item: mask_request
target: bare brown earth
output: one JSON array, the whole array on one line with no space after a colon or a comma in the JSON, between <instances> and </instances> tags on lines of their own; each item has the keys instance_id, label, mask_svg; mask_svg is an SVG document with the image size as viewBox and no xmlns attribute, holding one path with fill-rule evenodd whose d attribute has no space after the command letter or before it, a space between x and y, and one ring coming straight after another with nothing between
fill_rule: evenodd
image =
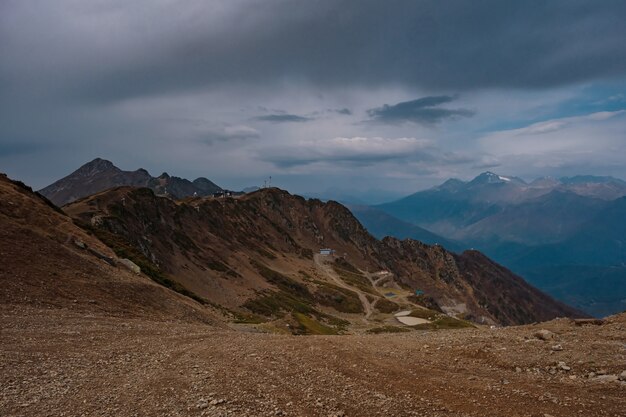
<instances>
[{"instance_id":1,"label":"bare brown earth","mask_svg":"<svg viewBox=\"0 0 626 417\"><path fill-rule=\"evenodd\" d=\"M625 416L626 382L603 382L597 377L588 377L589 372L605 371L614 376L626 369L626 317L616 317L601 326L577 326L564 319L540 325L491 330L487 329L407 333L388 335L318 336L290 336L218 330L207 325L79 313L63 309L41 309L3 304L1 313L2 333L0 344L0 415L7 416L162 416L278 416ZM550 329L557 334L557 340L541 341L532 336L539 329ZM567 371L550 368L561 360L572 369ZM550 350L557 342L564 350Z\"/></svg>"}]
</instances>

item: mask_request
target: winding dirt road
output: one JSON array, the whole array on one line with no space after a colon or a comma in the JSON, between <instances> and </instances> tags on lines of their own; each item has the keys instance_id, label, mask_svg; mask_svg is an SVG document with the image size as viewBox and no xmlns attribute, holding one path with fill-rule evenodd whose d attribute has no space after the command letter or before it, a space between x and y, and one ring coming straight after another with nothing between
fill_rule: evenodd
<instances>
[{"instance_id":1,"label":"winding dirt road","mask_svg":"<svg viewBox=\"0 0 626 417\"><path fill-rule=\"evenodd\" d=\"M319 271L327 276L337 285L343 288L354 292L357 294L365 312L365 320L369 320L374 311L373 304L367 298L367 297L363 291L344 282L336 273L323 256L319 254L315 254L314 257L315 266Z\"/></svg>"}]
</instances>

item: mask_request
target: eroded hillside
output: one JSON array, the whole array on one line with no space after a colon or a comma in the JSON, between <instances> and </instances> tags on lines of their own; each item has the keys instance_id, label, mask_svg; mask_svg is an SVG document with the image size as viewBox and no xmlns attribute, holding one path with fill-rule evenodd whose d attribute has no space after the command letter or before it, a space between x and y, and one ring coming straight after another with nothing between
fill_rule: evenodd
<instances>
[{"instance_id":1,"label":"eroded hillside","mask_svg":"<svg viewBox=\"0 0 626 417\"><path fill-rule=\"evenodd\" d=\"M177 201L155 196L150 190L122 187L97 194L63 207L73 218L109 245L121 256L128 256L146 270L157 270L210 304L222 306L239 321L269 323L272 330L290 328L305 332L338 332L350 327L381 325L395 322L391 313L426 307L433 311L484 324L519 324L545 320L560 316L577 316L577 312L549 298L503 268L473 251L456 256L437 245L431 246L410 240L401 241L389 238L380 241L370 236L347 209L338 203L307 200L278 189L266 189L237 198L193 198ZM336 252L334 256L318 256L319 248L330 248Z\"/></svg>"},{"instance_id":2,"label":"eroded hillside","mask_svg":"<svg viewBox=\"0 0 626 417\"><path fill-rule=\"evenodd\" d=\"M97 312L104 315L126 317L149 317L153 319L176 319L215 324L220 323L209 310L188 298L171 291L155 283L143 275L136 275L119 263L119 259L109 247L74 224L70 218L46 200L21 183L9 180L6 176L0 175L0 305L5 309L28 307L54 310L65 309L76 312Z\"/></svg>"}]
</instances>

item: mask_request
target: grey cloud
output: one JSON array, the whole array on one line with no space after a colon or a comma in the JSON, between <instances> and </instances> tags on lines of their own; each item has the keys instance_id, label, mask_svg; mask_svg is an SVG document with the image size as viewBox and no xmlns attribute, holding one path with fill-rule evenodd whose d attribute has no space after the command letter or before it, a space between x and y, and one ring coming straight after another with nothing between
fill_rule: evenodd
<instances>
[{"instance_id":1,"label":"grey cloud","mask_svg":"<svg viewBox=\"0 0 626 417\"><path fill-rule=\"evenodd\" d=\"M330 111L334 112L338 114L345 115L352 115L352 111L350 109L346 108L341 108L343 109L331 109Z\"/></svg>"},{"instance_id":2,"label":"grey cloud","mask_svg":"<svg viewBox=\"0 0 626 417\"><path fill-rule=\"evenodd\" d=\"M471 111L466 109L449 109L434 107L452 101L456 98L449 96L432 96L404 102L393 105L384 105L378 108L368 110L367 112L372 121L394 124L408 122L412 122L427 125L435 124L445 119L453 119L461 117L469 117L475 114Z\"/></svg>"},{"instance_id":3,"label":"grey cloud","mask_svg":"<svg viewBox=\"0 0 626 417\"><path fill-rule=\"evenodd\" d=\"M260 137L260 133L256 129L245 126L229 126L224 128L211 130L202 135L202 140L209 145L219 142L241 141L245 141L253 139L257 139Z\"/></svg>"},{"instance_id":4,"label":"grey cloud","mask_svg":"<svg viewBox=\"0 0 626 417\"><path fill-rule=\"evenodd\" d=\"M336 138L329 140L323 140L276 148L269 148L260 153L260 159L269 162L280 168L287 168L322 163L337 166L359 167L370 166L386 162L397 164L415 163L426 164L460 165L475 162L474 157L444 151L434 146L431 141L412 138L400 138L396 139L382 138Z\"/></svg>"},{"instance_id":5,"label":"grey cloud","mask_svg":"<svg viewBox=\"0 0 626 417\"><path fill-rule=\"evenodd\" d=\"M276 123L302 122L306 122L312 120L311 118L307 117L300 116L292 114L270 114L272 115L260 116L256 117L255 120Z\"/></svg>"},{"instance_id":6,"label":"grey cloud","mask_svg":"<svg viewBox=\"0 0 626 417\"><path fill-rule=\"evenodd\" d=\"M294 153L272 154L267 154L262 156L262 160L270 162L279 168L289 168L320 163L330 164L336 167L366 167L388 162L396 164L418 163L422 165L421 169L425 169L423 165L434 166L440 167L445 166L464 165L472 162L476 159L470 157L466 158L460 158L447 154L443 154L437 149L429 149L407 153L379 154L341 154L327 155L308 153L304 153L300 150L294 150Z\"/></svg>"},{"instance_id":7,"label":"grey cloud","mask_svg":"<svg viewBox=\"0 0 626 417\"><path fill-rule=\"evenodd\" d=\"M389 161L405 161L410 158L414 159L418 158L422 160L432 158L427 152L422 154L414 153L410 155L402 154L383 154L377 155L373 154L367 155L360 154L344 155L340 154L334 155L316 155L314 154L302 155L300 151L294 150L294 153L273 154L263 155L262 160L270 162L279 168L288 168L313 164L316 163L331 163L337 166L363 167Z\"/></svg>"},{"instance_id":8,"label":"grey cloud","mask_svg":"<svg viewBox=\"0 0 626 417\"><path fill-rule=\"evenodd\" d=\"M365 86L401 85L430 90L449 90L460 91L484 88L543 88L590 80L623 77L626 70L626 27L621 20L626 13L626 3L618 0L596 1L505 2L500 0L465 1L361 0L324 0L313 2L265 1L262 10L252 8L248 1L176 2L155 5L151 0L115 4L107 7L84 5L80 7L68 0L48 3L4 2L0 7L0 51L3 57L0 67L0 91L10 89L9 84L17 85L16 91L47 91L80 100L107 101L139 96L158 95L219 85L251 85L268 87L292 80L317 86ZM35 68L46 68L46 75L34 77Z\"/></svg>"},{"instance_id":9,"label":"grey cloud","mask_svg":"<svg viewBox=\"0 0 626 417\"><path fill-rule=\"evenodd\" d=\"M501 166L503 165L499 162L481 162L471 166L471 168L480 170L496 168Z\"/></svg>"}]
</instances>

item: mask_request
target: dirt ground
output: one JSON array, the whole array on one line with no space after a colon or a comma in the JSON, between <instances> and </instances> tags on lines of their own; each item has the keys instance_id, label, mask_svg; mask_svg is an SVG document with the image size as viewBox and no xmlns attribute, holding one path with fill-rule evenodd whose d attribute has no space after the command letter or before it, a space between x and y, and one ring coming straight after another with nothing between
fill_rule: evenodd
<instances>
[{"instance_id":1,"label":"dirt ground","mask_svg":"<svg viewBox=\"0 0 626 417\"><path fill-rule=\"evenodd\" d=\"M397 334L328 336L290 336L233 331L197 324L131 319L59 309L44 309L13 305L0 306L0 416L420 416L626 416L626 382L614 381L626 368L626 316L611 318L603 325L578 326L566 319L538 325L497 329L488 328L430 332L419 331ZM533 335L540 329L551 329L556 339L540 340Z\"/></svg>"}]
</instances>

